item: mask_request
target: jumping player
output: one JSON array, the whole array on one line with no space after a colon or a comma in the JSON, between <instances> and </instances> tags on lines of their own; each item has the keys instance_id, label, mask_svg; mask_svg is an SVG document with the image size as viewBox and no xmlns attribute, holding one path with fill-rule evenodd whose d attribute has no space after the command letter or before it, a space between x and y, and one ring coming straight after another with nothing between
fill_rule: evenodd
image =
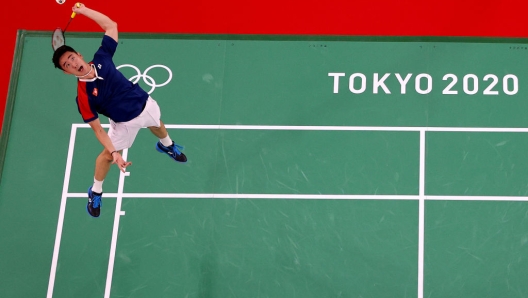
<instances>
[{"instance_id":1,"label":"jumping player","mask_svg":"<svg viewBox=\"0 0 528 298\"><path fill-rule=\"evenodd\" d=\"M116 164L121 171L125 172L126 167L133 163L123 160L121 154L122 150L131 147L138 132L142 128L148 127L159 140L155 146L158 151L166 154L176 161L181 162L186 162L188 158L179 150L183 148L172 141L160 117L161 113L158 104L138 85L131 82L118 71L112 60L118 44L118 31L117 24L105 15L80 4L78 8L75 4L72 9L75 13L86 16L96 22L105 32L101 45L90 62L85 62L83 56L72 48L66 45L59 47L54 53L52 60L56 68L60 69L65 73L78 77L77 96L76 100L79 111L85 123L89 124L97 138L104 148L97 158L95 164L94 184L88 188L88 195L87 212L94 217L99 217L103 191L102 184L112 164ZM102 128L98 113L107 116L110 122L110 128L108 133Z\"/></svg>"}]
</instances>

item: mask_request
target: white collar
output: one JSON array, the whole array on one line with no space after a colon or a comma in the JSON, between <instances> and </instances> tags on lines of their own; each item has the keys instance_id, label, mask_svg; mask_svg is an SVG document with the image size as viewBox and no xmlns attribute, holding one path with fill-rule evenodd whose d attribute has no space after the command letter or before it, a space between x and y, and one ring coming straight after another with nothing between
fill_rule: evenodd
<instances>
[{"instance_id":1,"label":"white collar","mask_svg":"<svg viewBox=\"0 0 528 298\"><path fill-rule=\"evenodd\" d=\"M94 64L90 64L91 68L89 72L86 74L82 76L75 76L80 80L78 81L87 82L93 82L97 79L105 80L101 77L99 77L95 66ZM91 79L83 79L81 78L85 77L91 73L93 70L95 73L95 77Z\"/></svg>"}]
</instances>

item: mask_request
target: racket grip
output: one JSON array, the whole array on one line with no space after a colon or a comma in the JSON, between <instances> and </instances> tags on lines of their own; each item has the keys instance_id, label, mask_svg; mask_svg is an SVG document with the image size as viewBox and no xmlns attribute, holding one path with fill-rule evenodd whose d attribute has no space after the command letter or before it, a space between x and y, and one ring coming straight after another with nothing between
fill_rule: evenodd
<instances>
[{"instance_id":1,"label":"racket grip","mask_svg":"<svg viewBox=\"0 0 528 298\"><path fill-rule=\"evenodd\" d=\"M72 20L76 15L76 13L74 12L72 12L71 16ZM78 7L80 7L80 3L78 1L76 4L76 7L80 8Z\"/></svg>"}]
</instances>

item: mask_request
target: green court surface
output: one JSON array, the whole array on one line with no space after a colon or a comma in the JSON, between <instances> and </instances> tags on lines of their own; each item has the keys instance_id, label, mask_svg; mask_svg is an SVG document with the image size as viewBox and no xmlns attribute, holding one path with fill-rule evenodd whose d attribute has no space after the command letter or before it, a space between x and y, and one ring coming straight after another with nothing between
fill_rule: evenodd
<instances>
[{"instance_id":1,"label":"green court surface","mask_svg":"<svg viewBox=\"0 0 528 298\"><path fill-rule=\"evenodd\" d=\"M105 182L101 218L91 218L86 211L86 191L93 181L94 160L102 149L89 126L83 123L75 105L76 79L55 70L51 62L50 32L20 32L2 141L3 160L0 197L0 297L42 297L53 298L124 297L259 297L263 298L324 297L528 297L528 153L528 70L528 47L525 40L442 38L370 38L298 36L121 35L114 61L127 77L144 87L159 104L172 139L185 147L188 163L177 164L153 149L157 140L146 130L141 131L132 147L122 154L133 163L124 174L113 167ZM100 44L101 34L70 34L68 42L89 60Z\"/></svg>"}]
</instances>

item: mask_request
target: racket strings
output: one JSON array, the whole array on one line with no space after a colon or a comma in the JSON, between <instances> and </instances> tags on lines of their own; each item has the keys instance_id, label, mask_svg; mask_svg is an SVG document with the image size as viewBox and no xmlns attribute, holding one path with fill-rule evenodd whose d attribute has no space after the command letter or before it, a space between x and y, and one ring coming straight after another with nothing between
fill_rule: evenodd
<instances>
[{"instance_id":1,"label":"racket strings","mask_svg":"<svg viewBox=\"0 0 528 298\"><path fill-rule=\"evenodd\" d=\"M52 44L53 50L55 50L61 46L65 44L64 34L62 30L59 28L58 28L53 32L52 39Z\"/></svg>"}]
</instances>

